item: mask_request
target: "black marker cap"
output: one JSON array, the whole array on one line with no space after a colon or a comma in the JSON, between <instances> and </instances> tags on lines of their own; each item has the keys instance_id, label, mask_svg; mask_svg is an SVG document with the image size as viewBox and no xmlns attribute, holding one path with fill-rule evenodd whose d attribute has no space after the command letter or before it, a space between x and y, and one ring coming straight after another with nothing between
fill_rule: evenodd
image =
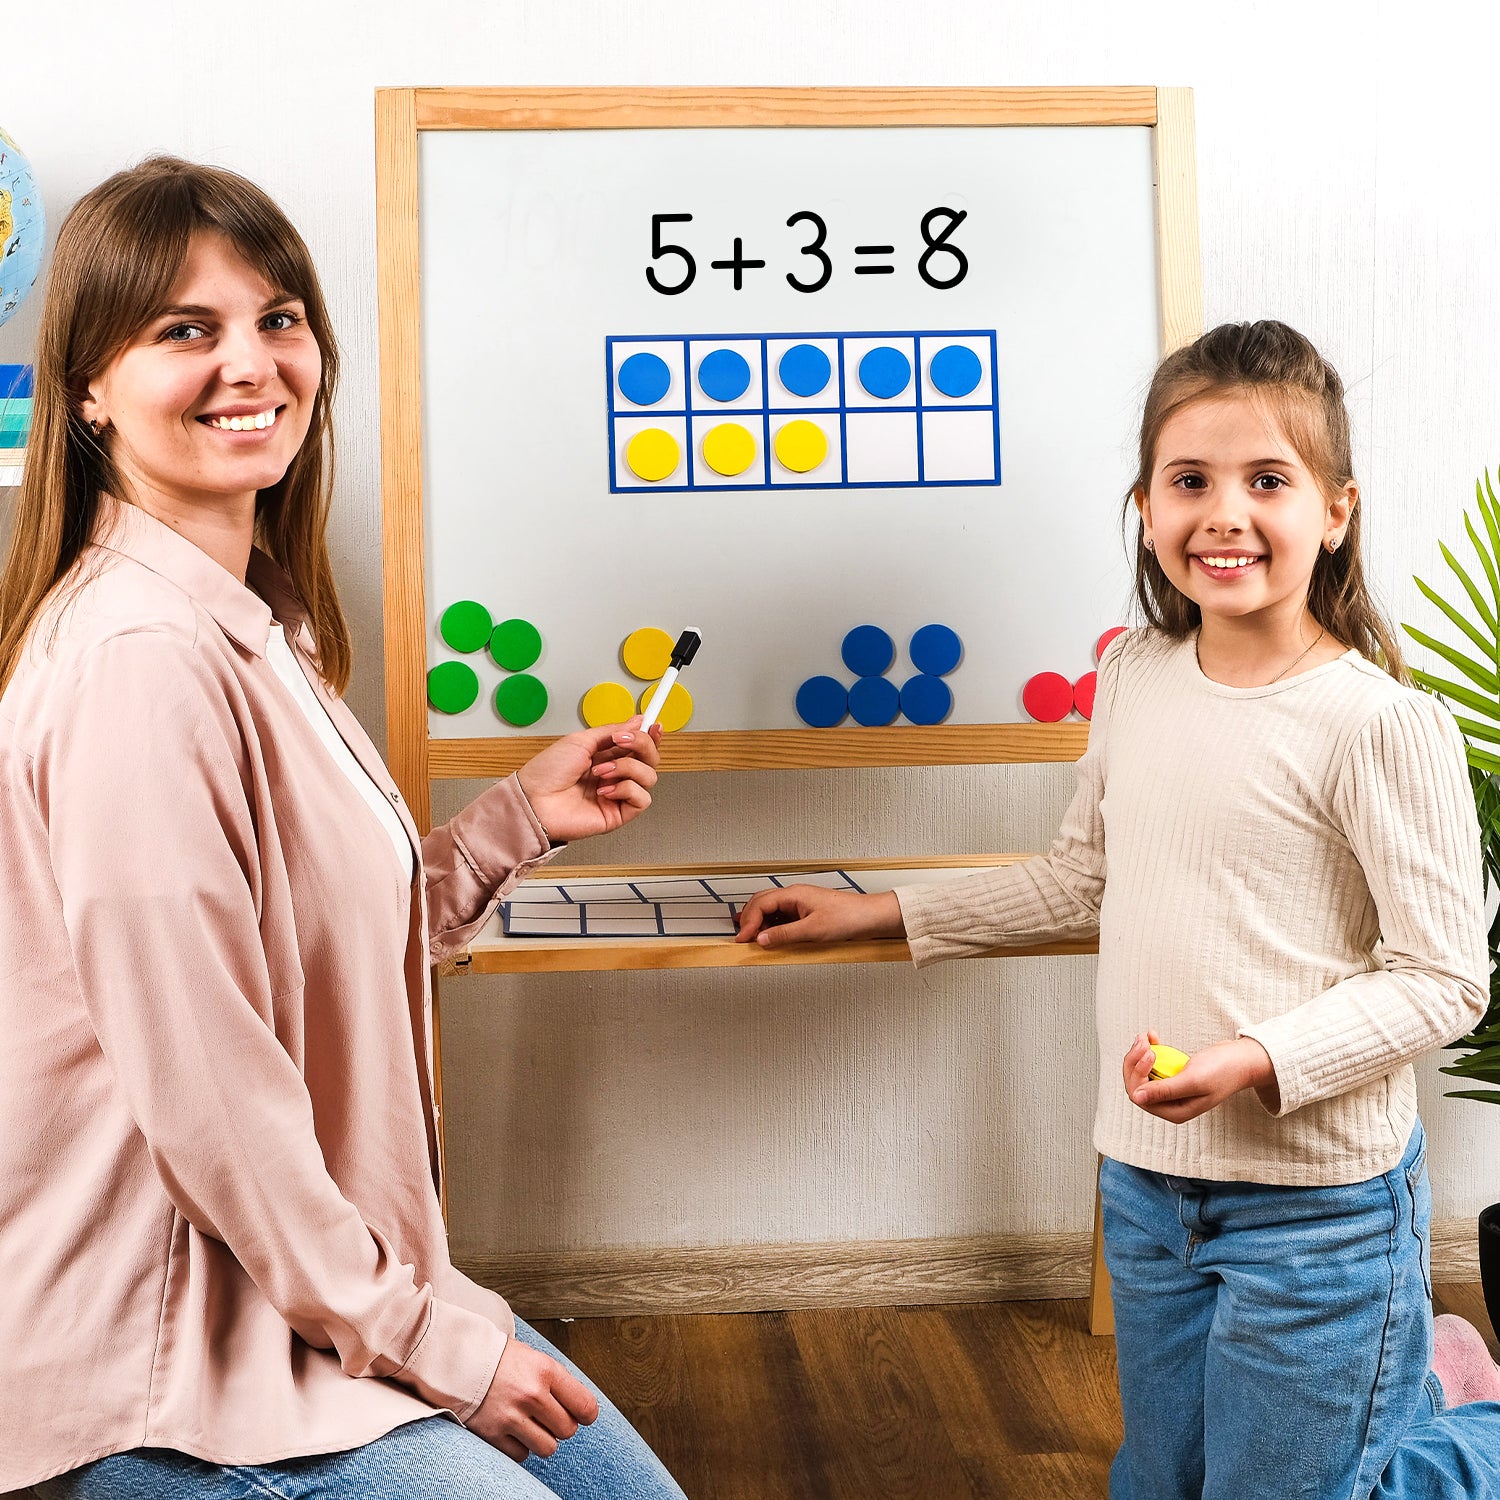
<instances>
[{"instance_id":1,"label":"black marker cap","mask_svg":"<svg viewBox=\"0 0 1500 1500\"><path fill-rule=\"evenodd\" d=\"M694 628L688 628L679 637L671 653L670 665L680 669L691 662L701 643L700 633Z\"/></svg>"}]
</instances>

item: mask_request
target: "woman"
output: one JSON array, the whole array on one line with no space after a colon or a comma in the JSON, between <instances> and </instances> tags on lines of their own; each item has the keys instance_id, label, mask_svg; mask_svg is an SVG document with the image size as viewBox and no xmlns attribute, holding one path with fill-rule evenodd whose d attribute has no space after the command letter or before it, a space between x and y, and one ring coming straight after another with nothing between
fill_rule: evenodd
<instances>
[{"instance_id":1,"label":"woman","mask_svg":"<svg viewBox=\"0 0 1500 1500\"><path fill-rule=\"evenodd\" d=\"M478 930L501 892L567 841L616 828L648 806L659 754L638 722L564 737L420 842L378 754L338 698L349 677L349 644L324 544L335 345L306 246L272 201L237 175L162 157L111 178L78 203L59 235L39 342L33 443L0 594L0 883L0 1343L9 1355L0 1408L0 1491L32 1484L44 1497L356 1494L367 1497L681 1496L631 1427L549 1345L450 1265L437 1194L428 965Z\"/></svg>"}]
</instances>

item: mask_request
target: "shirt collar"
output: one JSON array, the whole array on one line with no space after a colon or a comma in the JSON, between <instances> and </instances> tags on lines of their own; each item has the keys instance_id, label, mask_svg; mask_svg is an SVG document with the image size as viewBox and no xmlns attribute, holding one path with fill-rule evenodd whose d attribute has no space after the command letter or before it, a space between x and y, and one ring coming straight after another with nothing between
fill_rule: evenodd
<instances>
[{"instance_id":1,"label":"shirt collar","mask_svg":"<svg viewBox=\"0 0 1500 1500\"><path fill-rule=\"evenodd\" d=\"M229 638L255 655L264 656L272 618L289 626L288 635L295 636L308 618L288 575L259 548L252 548L247 571L248 588L200 548L139 507L102 495L92 541L101 548L126 556L174 584L206 610Z\"/></svg>"}]
</instances>

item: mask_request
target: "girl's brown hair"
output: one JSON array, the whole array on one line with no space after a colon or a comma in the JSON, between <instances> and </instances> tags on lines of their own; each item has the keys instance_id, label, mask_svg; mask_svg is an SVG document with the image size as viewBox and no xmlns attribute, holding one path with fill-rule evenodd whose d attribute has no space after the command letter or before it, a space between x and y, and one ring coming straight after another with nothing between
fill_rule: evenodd
<instances>
[{"instance_id":1,"label":"girl's brown hair","mask_svg":"<svg viewBox=\"0 0 1500 1500\"><path fill-rule=\"evenodd\" d=\"M1162 360L1147 393L1141 428L1138 473L1125 500L1127 524L1138 496L1148 494L1161 432L1171 416L1197 400L1239 393L1263 402L1329 499L1354 482L1349 423L1340 376L1304 336L1279 321L1222 324ZM1364 577L1361 553L1361 504L1351 509L1343 541L1334 553L1321 549L1310 580L1308 609L1329 636L1356 648L1402 683L1410 680L1394 634L1371 596ZM1149 624L1179 640L1201 625L1201 609L1173 586L1137 527L1134 541L1136 597Z\"/></svg>"},{"instance_id":2,"label":"girl's brown hair","mask_svg":"<svg viewBox=\"0 0 1500 1500\"><path fill-rule=\"evenodd\" d=\"M331 408L339 353L308 248L282 211L260 188L233 172L161 155L111 177L80 199L63 223L57 239L39 333L33 392L33 423L11 544L0 578L0 690L14 671L25 639L49 594L73 568L93 534L101 494L124 495L107 440L95 436L81 413L90 383L168 303L195 233L218 233L278 294L300 299L322 355L322 376L307 437L283 478L256 497L256 542L287 571L308 611L322 676L340 693L350 676L350 640L333 579L326 539L332 472Z\"/></svg>"}]
</instances>

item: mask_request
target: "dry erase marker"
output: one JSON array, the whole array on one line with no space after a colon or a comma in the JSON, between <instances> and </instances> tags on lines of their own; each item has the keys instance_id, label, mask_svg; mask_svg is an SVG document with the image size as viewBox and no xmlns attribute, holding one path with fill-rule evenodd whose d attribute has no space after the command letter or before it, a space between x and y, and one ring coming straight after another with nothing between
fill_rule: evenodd
<instances>
[{"instance_id":1,"label":"dry erase marker","mask_svg":"<svg viewBox=\"0 0 1500 1500\"><path fill-rule=\"evenodd\" d=\"M641 732L646 732L654 725L681 670L691 662L701 643L701 633L695 628L690 627L682 632L672 650L669 667L653 693L644 711Z\"/></svg>"}]
</instances>

